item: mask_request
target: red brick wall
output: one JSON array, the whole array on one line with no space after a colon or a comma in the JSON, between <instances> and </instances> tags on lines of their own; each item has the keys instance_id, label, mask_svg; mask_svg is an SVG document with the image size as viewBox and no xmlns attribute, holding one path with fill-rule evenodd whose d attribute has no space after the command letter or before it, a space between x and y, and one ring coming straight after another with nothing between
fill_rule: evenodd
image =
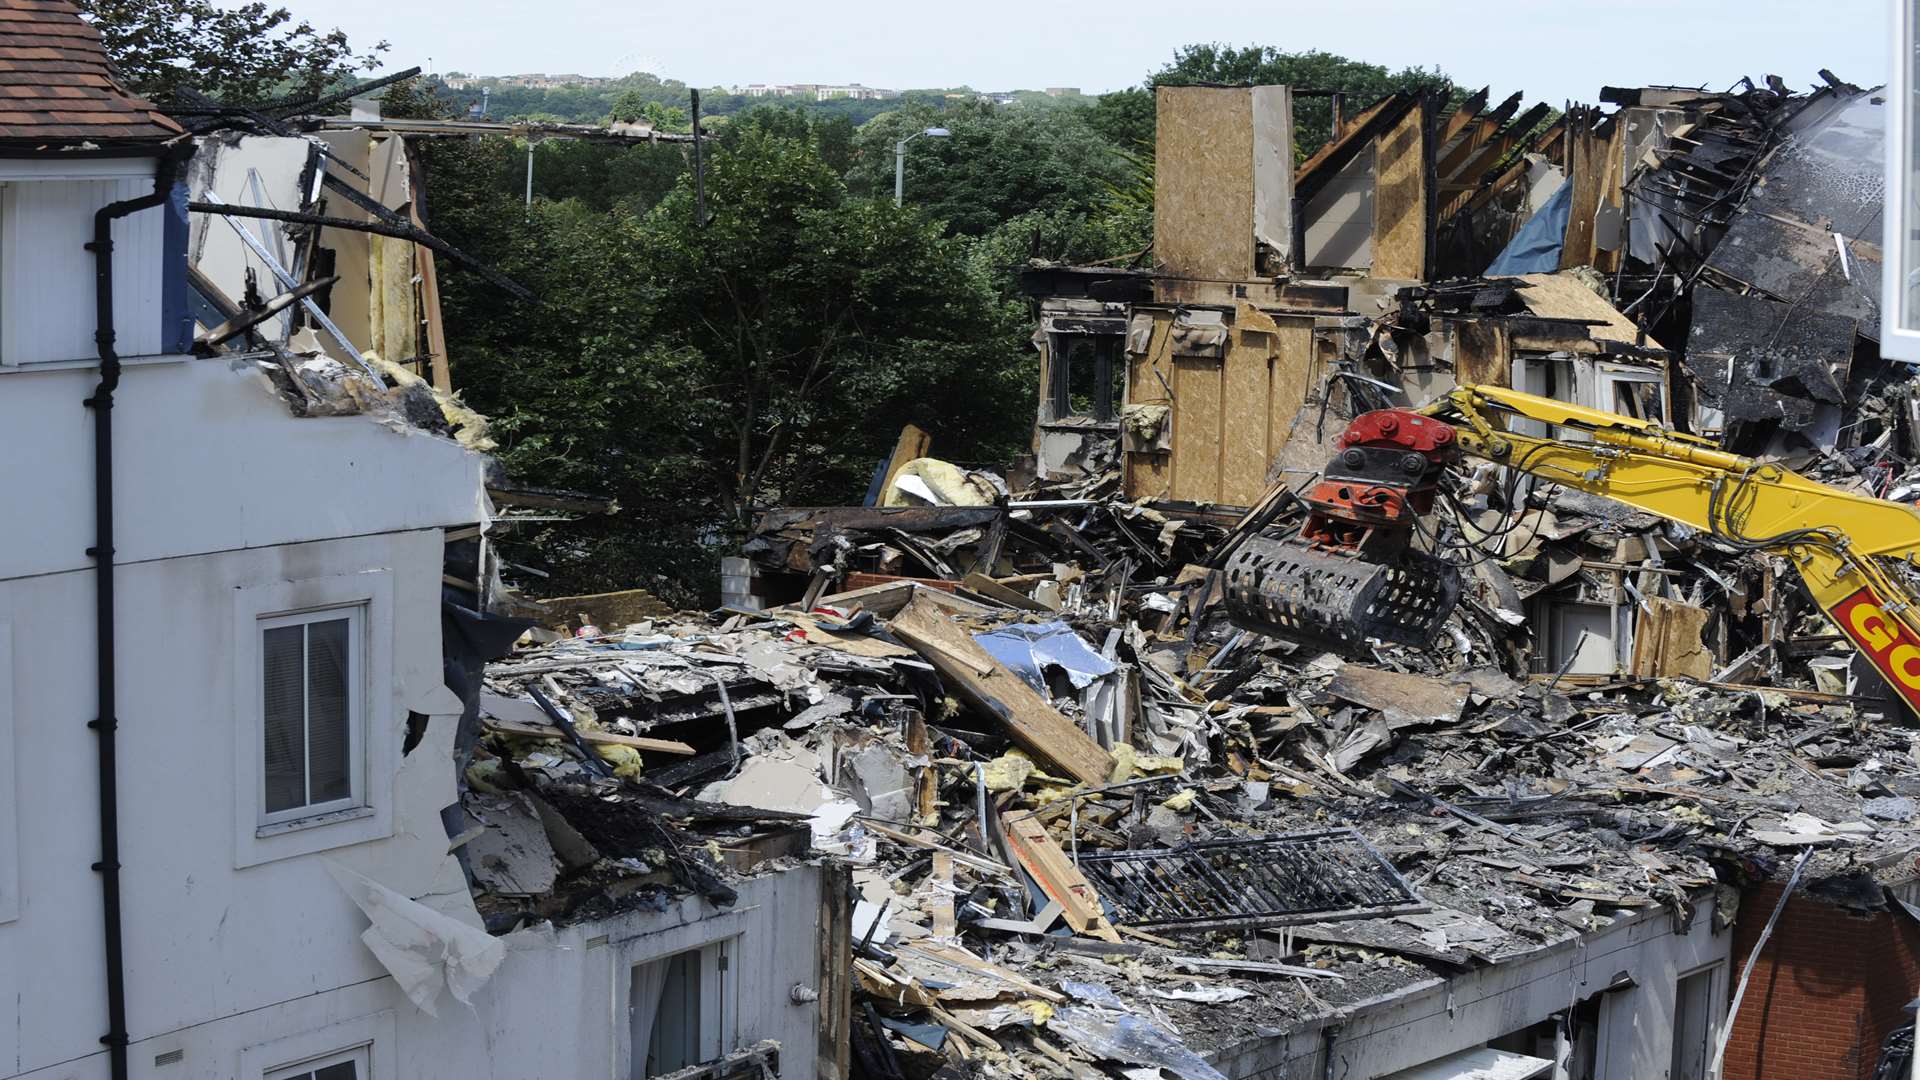
<instances>
[{"instance_id":1,"label":"red brick wall","mask_svg":"<svg viewBox=\"0 0 1920 1080\"><path fill-rule=\"evenodd\" d=\"M837 591L849 592L863 588L891 583L907 581L950 592L956 591L959 587L959 582L941 579L895 576L856 572L848 574L846 580Z\"/></svg>"},{"instance_id":2,"label":"red brick wall","mask_svg":"<svg viewBox=\"0 0 1920 1080\"><path fill-rule=\"evenodd\" d=\"M1756 965L1729 1043L1723 1073L1725 1080L1868 1080L1875 1066L1880 1042L1896 1025L1912 1022L1903 1007L1920 994L1920 929L1903 913L1853 914L1838 906L1802 895L1790 900ZM1781 884L1771 883L1745 895L1735 927L1729 993L1781 893Z\"/></svg>"}]
</instances>

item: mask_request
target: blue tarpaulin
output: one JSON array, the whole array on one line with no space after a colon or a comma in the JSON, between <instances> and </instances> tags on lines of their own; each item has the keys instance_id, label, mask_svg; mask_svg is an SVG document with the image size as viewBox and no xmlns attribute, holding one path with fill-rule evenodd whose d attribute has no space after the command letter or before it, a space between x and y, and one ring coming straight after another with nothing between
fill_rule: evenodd
<instances>
[{"instance_id":1,"label":"blue tarpaulin","mask_svg":"<svg viewBox=\"0 0 1920 1080\"><path fill-rule=\"evenodd\" d=\"M1551 273L1558 269L1571 209L1572 182L1569 178L1548 199L1546 203L1527 220L1506 247L1485 270L1485 277L1516 276L1534 273Z\"/></svg>"},{"instance_id":2,"label":"blue tarpaulin","mask_svg":"<svg viewBox=\"0 0 1920 1080\"><path fill-rule=\"evenodd\" d=\"M1046 692L1044 668L1050 665L1064 671L1076 689L1082 689L1115 670L1114 664L1097 653L1064 622L1055 621L1041 624L1014 624L974 635L975 640L998 661L1015 672L1038 691Z\"/></svg>"}]
</instances>

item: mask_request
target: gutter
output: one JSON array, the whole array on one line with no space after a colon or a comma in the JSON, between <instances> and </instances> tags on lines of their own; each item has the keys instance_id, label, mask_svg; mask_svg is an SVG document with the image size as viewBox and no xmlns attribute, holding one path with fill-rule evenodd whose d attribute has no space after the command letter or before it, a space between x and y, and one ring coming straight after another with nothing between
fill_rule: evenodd
<instances>
[{"instance_id":1,"label":"gutter","mask_svg":"<svg viewBox=\"0 0 1920 1080\"><path fill-rule=\"evenodd\" d=\"M100 1040L108 1048L112 1080L127 1080L129 1073L119 855L116 729L112 408L121 373L121 361L114 349L112 223L120 218L165 204L195 145L186 138L168 147L156 166L152 194L107 205L95 213L93 240L84 246L95 258L96 347L100 360L100 382L83 404L94 411L94 482L96 542L85 554L95 561L98 716L87 725L97 734L98 751L100 858L91 868L101 875L106 969L108 1031Z\"/></svg>"}]
</instances>

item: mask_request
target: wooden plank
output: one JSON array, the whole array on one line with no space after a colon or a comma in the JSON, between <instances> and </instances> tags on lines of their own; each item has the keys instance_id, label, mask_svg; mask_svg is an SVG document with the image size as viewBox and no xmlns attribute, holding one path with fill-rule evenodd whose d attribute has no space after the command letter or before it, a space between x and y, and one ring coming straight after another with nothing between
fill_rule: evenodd
<instances>
[{"instance_id":1,"label":"wooden plank","mask_svg":"<svg viewBox=\"0 0 1920 1080\"><path fill-rule=\"evenodd\" d=\"M926 763L914 767L915 823L922 824L934 819L936 814L938 781L937 767L931 762L931 748L930 737L924 717L918 709L910 709L907 713L905 740L909 754L915 759Z\"/></svg>"},{"instance_id":2,"label":"wooden plank","mask_svg":"<svg viewBox=\"0 0 1920 1080\"><path fill-rule=\"evenodd\" d=\"M577 727L581 739L590 744L602 744L626 746L634 749L688 756L696 754L695 748L683 742L629 736ZM507 734L528 736L558 740L564 739L564 735L557 727L483 717L483 725L487 730Z\"/></svg>"},{"instance_id":3,"label":"wooden plank","mask_svg":"<svg viewBox=\"0 0 1920 1080\"><path fill-rule=\"evenodd\" d=\"M956 863L979 871L1006 876L1012 876L1011 868L999 862L961 851L940 843L892 827L863 815L859 820L870 831L894 841L938 852L945 852L951 855Z\"/></svg>"},{"instance_id":4,"label":"wooden plank","mask_svg":"<svg viewBox=\"0 0 1920 1080\"><path fill-rule=\"evenodd\" d=\"M927 944L923 941L901 943L898 947L902 953L910 953L935 962L977 973L993 980L1004 983L1030 996L1052 1003L1065 1003L1066 996L1031 981L1015 971L979 958L959 946Z\"/></svg>"},{"instance_id":5,"label":"wooden plank","mask_svg":"<svg viewBox=\"0 0 1920 1080\"><path fill-rule=\"evenodd\" d=\"M954 860L951 852L937 851L932 856L931 890L932 919L931 932L935 938L948 939L956 937L957 925L953 894Z\"/></svg>"},{"instance_id":6,"label":"wooden plank","mask_svg":"<svg viewBox=\"0 0 1920 1080\"><path fill-rule=\"evenodd\" d=\"M1052 612L1051 608L983 574L970 572L961 583L967 589L1008 606L1023 610L1038 612Z\"/></svg>"},{"instance_id":7,"label":"wooden plank","mask_svg":"<svg viewBox=\"0 0 1920 1080\"><path fill-rule=\"evenodd\" d=\"M1432 195L1427 189L1426 108L1415 108L1380 139L1376 151L1372 277L1421 281L1427 278L1428 202Z\"/></svg>"},{"instance_id":8,"label":"wooden plank","mask_svg":"<svg viewBox=\"0 0 1920 1080\"><path fill-rule=\"evenodd\" d=\"M890 629L932 663L963 697L989 714L999 718L1014 741L1059 772L1089 786L1103 784L1110 772L1110 756L1089 736L1010 670L997 662L964 628L917 598L890 622Z\"/></svg>"},{"instance_id":9,"label":"wooden plank","mask_svg":"<svg viewBox=\"0 0 1920 1080\"><path fill-rule=\"evenodd\" d=\"M1105 917L1098 893L1048 833L1044 825L1029 814L1000 817L1002 832L1014 854L1044 892L1063 906L1063 917L1076 932L1116 942L1120 940L1119 934Z\"/></svg>"},{"instance_id":10,"label":"wooden plank","mask_svg":"<svg viewBox=\"0 0 1920 1080\"><path fill-rule=\"evenodd\" d=\"M1592 257L1594 233L1594 218L1603 179L1604 151L1586 121L1571 124L1569 159L1567 169L1572 186L1570 215L1564 238L1559 268L1566 269L1589 264Z\"/></svg>"}]
</instances>

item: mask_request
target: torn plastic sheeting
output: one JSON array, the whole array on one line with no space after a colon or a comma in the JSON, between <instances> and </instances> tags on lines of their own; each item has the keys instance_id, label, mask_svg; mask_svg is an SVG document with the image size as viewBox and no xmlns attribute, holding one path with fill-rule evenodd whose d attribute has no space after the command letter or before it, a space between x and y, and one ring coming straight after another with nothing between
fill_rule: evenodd
<instances>
[{"instance_id":1,"label":"torn plastic sheeting","mask_svg":"<svg viewBox=\"0 0 1920 1080\"><path fill-rule=\"evenodd\" d=\"M1160 1067L1186 1080L1227 1080L1222 1074L1163 1028L1131 1014L1079 1007L1059 1009L1048 1023L1048 1030L1073 1042L1099 1057L1131 1064Z\"/></svg>"},{"instance_id":2,"label":"torn plastic sheeting","mask_svg":"<svg viewBox=\"0 0 1920 1080\"><path fill-rule=\"evenodd\" d=\"M373 924L360 937L413 1003L430 1016L437 1016L437 1003L443 986L462 1004L471 1005L471 995L482 987L504 960L507 946L482 929L467 925L329 860L326 867L336 882Z\"/></svg>"},{"instance_id":3,"label":"torn plastic sheeting","mask_svg":"<svg viewBox=\"0 0 1920 1080\"><path fill-rule=\"evenodd\" d=\"M1041 624L1016 624L974 634L974 639L999 662L1015 672L1033 688L1043 693L1047 692L1044 669L1053 666L1065 672L1075 689L1083 689L1116 670L1115 665L1095 651L1064 622L1055 621Z\"/></svg>"},{"instance_id":4,"label":"torn plastic sheeting","mask_svg":"<svg viewBox=\"0 0 1920 1080\"><path fill-rule=\"evenodd\" d=\"M1486 269L1485 276L1490 277L1552 272L1558 268L1567 225L1571 213L1573 182L1566 181L1549 197L1544 205L1521 226L1507 246Z\"/></svg>"}]
</instances>

